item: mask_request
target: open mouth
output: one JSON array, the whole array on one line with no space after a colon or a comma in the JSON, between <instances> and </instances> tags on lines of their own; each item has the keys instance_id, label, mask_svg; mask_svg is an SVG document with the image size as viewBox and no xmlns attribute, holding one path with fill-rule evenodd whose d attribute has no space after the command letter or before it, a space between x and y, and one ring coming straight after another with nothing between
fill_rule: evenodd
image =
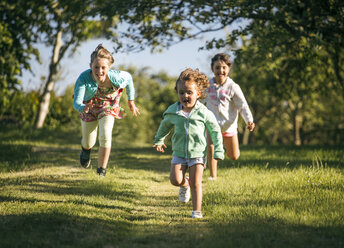
<instances>
[{"instance_id":1,"label":"open mouth","mask_svg":"<svg viewBox=\"0 0 344 248\"><path fill-rule=\"evenodd\" d=\"M190 103L190 99L184 99L183 102L186 103Z\"/></svg>"}]
</instances>

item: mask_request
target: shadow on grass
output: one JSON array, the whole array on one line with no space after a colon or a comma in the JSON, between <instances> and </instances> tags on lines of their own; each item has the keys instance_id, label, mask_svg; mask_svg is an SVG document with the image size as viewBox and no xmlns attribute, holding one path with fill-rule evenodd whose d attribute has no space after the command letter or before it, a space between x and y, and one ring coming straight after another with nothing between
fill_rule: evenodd
<instances>
[{"instance_id":1,"label":"shadow on grass","mask_svg":"<svg viewBox=\"0 0 344 248\"><path fill-rule=\"evenodd\" d=\"M12 215L0 218L0 234L2 247L28 247L185 247L187 241L187 247L243 247L247 248L254 247L342 247L343 243L342 233L343 229L339 227L330 228L322 227L312 227L300 225L292 225L276 220L269 223L265 220L244 220L240 223L222 224L209 223L207 228L200 220L195 224L191 223L175 224L168 226L148 226L117 220L105 220L94 218L86 218L54 212L42 214L32 214L24 216ZM22 227L21 231L16 232L18 226Z\"/></svg>"},{"instance_id":2,"label":"shadow on grass","mask_svg":"<svg viewBox=\"0 0 344 248\"><path fill-rule=\"evenodd\" d=\"M51 212L39 214L19 215L14 215L0 216L0 234L2 247L102 247L108 244L116 244L128 239L132 228L130 223L126 221L116 220L105 220L94 218L88 218L60 213L57 209ZM20 231L17 230L20 225Z\"/></svg>"},{"instance_id":3,"label":"shadow on grass","mask_svg":"<svg viewBox=\"0 0 344 248\"><path fill-rule=\"evenodd\" d=\"M245 219L231 223L221 223L221 221L210 223L211 232L204 238L199 247L336 247L340 247L344 244L344 240L342 236L343 230L343 226L331 227L315 227L288 223L282 220L276 219L260 218L254 215L252 216L247 216Z\"/></svg>"},{"instance_id":4,"label":"shadow on grass","mask_svg":"<svg viewBox=\"0 0 344 248\"><path fill-rule=\"evenodd\" d=\"M153 224L147 223L146 212L135 216L132 214L125 217L104 220L96 217L89 218L65 214L57 207L53 209L48 209L43 213L37 214L0 216L0 244L4 247L184 247L209 247L243 247L247 248L264 247L343 247L343 226L317 227L293 224L274 218L260 218L255 215L248 215L243 219L223 224L223 220L193 220L189 219L179 222L171 221L169 225Z\"/></svg>"},{"instance_id":5,"label":"shadow on grass","mask_svg":"<svg viewBox=\"0 0 344 248\"><path fill-rule=\"evenodd\" d=\"M80 151L75 149L39 146L25 145L16 145L0 144L0 155L1 159L0 164L0 172L16 171L25 170L29 170L38 168L42 168L50 166L68 166L75 165L79 163L77 159Z\"/></svg>"},{"instance_id":6,"label":"shadow on grass","mask_svg":"<svg viewBox=\"0 0 344 248\"><path fill-rule=\"evenodd\" d=\"M136 192L133 186L126 184L124 185L117 182L113 182L109 180L102 180L97 178L96 180L78 179L79 180L72 179L68 180L68 178L64 177L63 178L51 176L46 176L42 178L41 179L34 175L30 176L24 176L12 178L6 178L1 180L0 186L21 186L21 192L27 192L30 196L19 198L13 198L6 196L0 196L0 201L38 202L42 201L49 202L68 202L78 204L91 204L84 200L78 200L78 197L86 198L89 197L97 197L101 196L110 200L118 200L132 203L135 199L139 197L139 193ZM39 200L41 194L50 194L59 198L64 197L63 201L47 200ZM35 198L29 197L35 194ZM104 204L98 207L106 207ZM93 203L91 205L93 206L98 205Z\"/></svg>"}]
</instances>

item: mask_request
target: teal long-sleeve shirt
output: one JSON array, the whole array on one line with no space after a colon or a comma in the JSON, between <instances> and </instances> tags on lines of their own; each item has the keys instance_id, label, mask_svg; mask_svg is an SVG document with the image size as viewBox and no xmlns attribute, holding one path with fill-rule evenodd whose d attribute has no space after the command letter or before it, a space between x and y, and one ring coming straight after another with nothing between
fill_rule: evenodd
<instances>
[{"instance_id":1,"label":"teal long-sleeve shirt","mask_svg":"<svg viewBox=\"0 0 344 248\"><path fill-rule=\"evenodd\" d=\"M73 108L82 113L85 105L82 101L88 101L96 94L98 85L92 78L91 73L91 69L88 69L80 74L75 84L74 89ZM112 70L110 69L107 74L113 86L119 88L126 88L126 92L129 100L134 100L135 95L135 91L133 83L132 76L128 72L116 70Z\"/></svg>"},{"instance_id":2,"label":"teal long-sleeve shirt","mask_svg":"<svg viewBox=\"0 0 344 248\"><path fill-rule=\"evenodd\" d=\"M207 130L211 137L214 145L214 158L219 159L224 159L223 141L221 131L214 114L201 103L197 101L188 118L181 114L182 108L181 104L177 102L167 108L163 115L163 119L156 134L154 142L155 145L163 145L165 137L169 134L174 126L174 132L172 138L172 144L173 156L185 158L191 158L206 157L207 145L205 130Z\"/></svg>"}]
</instances>

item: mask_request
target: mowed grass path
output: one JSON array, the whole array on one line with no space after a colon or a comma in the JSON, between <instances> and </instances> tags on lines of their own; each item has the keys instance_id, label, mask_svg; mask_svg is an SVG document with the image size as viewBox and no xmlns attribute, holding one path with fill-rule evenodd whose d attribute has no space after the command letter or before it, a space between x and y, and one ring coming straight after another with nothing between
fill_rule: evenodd
<instances>
[{"instance_id":1,"label":"mowed grass path","mask_svg":"<svg viewBox=\"0 0 344 248\"><path fill-rule=\"evenodd\" d=\"M0 134L0 247L203 247L344 247L344 151L343 147L318 147L254 146L242 147L240 160L234 162L227 159L219 163L218 181L208 181L209 171L205 171L203 182L204 195L203 204L204 219L191 219L192 203L183 204L178 201L178 188L169 184L170 150L163 154L157 154L149 145L119 144L114 142L108 172L105 178L100 178L95 174L97 151L92 152L92 168L84 169L79 166L79 134L44 131L21 131L14 129L5 129Z\"/></svg>"}]
</instances>

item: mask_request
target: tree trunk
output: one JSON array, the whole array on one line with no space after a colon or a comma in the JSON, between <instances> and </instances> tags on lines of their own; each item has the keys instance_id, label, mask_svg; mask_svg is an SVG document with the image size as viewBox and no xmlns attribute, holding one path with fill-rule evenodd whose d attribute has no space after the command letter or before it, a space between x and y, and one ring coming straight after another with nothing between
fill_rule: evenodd
<instances>
[{"instance_id":1,"label":"tree trunk","mask_svg":"<svg viewBox=\"0 0 344 248\"><path fill-rule=\"evenodd\" d=\"M41 97L38 112L36 117L35 126L37 129L42 128L47 115L49 111L49 109L51 93L54 89L55 81L57 73L57 68L59 61L60 52L62 45L62 30L59 30L56 36L56 40L53 49L53 53L51 62L49 68L49 75L45 84L44 90Z\"/></svg>"},{"instance_id":2,"label":"tree trunk","mask_svg":"<svg viewBox=\"0 0 344 248\"><path fill-rule=\"evenodd\" d=\"M294 130L294 144L298 146L300 146L302 143L300 132L302 125L302 116L298 114L295 114L294 119L294 124L293 122Z\"/></svg>"},{"instance_id":3,"label":"tree trunk","mask_svg":"<svg viewBox=\"0 0 344 248\"><path fill-rule=\"evenodd\" d=\"M291 109L293 125L293 132L294 144L298 146L299 146L302 144L302 140L300 132L302 127L302 116L299 111L302 107L302 102L300 101L295 104L292 103L292 101L289 101L289 105Z\"/></svg>"}]
</instances>

